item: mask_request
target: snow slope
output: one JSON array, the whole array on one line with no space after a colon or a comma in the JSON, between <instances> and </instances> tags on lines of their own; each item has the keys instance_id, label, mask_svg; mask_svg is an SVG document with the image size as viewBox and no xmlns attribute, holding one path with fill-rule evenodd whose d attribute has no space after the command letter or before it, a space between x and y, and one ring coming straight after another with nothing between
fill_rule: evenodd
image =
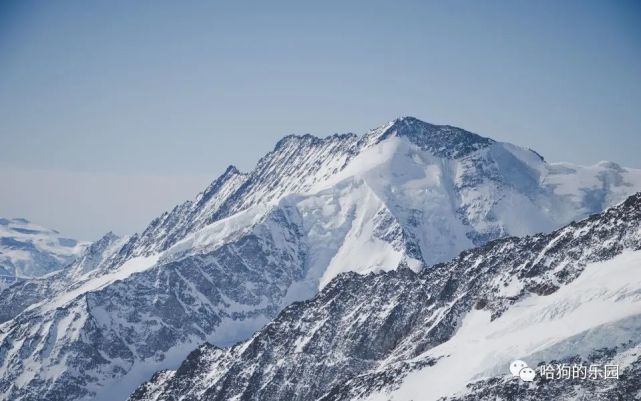
<instances>
[{"instance_id":1,"label":"snow slope","mask_svg":"<svg viewBox=\"0 0 641 401\"><path fill-rule=\"evenodd\" d=\"M154 219L142 233L121 239L107 238L66 271L2 291L0 305L5 322L0 327L0 395L18 400L33 400L46 395L49 400L122 399L154 370L173 367L203 340L223 347L247 338L292 302L309 299L343 272L368 273L395 270L399 265L414 270L448 260L463 251L498 238L552 230L623 200L627 195L641 189L641 172L605 162L592 167L549 164L533 151L483 137L455 127L432 125L407 116L391 122L360 136L349 134L319 138L309 135L285 137L246 174L231 166L197 197Z\"/></svg>"}]
</instances>

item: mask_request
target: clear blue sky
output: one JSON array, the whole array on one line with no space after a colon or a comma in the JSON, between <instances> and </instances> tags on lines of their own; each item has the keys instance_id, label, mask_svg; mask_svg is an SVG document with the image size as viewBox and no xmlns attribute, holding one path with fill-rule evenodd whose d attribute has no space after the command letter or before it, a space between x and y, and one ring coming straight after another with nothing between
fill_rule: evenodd
<instances>
[{"instance_id":1,"label":"clear blue sky","mask_svg":"<svg viewBox=\"0 0 641 401\"><path fill-rule=\"evenodd\" d=\"M430 122L456 125L490 137L535 149L549 160L591 164L604 159L641 169L641 1L503 1L224 2L186 1L5 1L0 3L0 186L0 216L24 216L77 237L92 239L109 228L122 233L140 230L156 214L193 195L231 163L246 171L286 133L309 133L324 136L338 131L361 133L397 116L411 115Z\"/></svg>"}]
</instances>

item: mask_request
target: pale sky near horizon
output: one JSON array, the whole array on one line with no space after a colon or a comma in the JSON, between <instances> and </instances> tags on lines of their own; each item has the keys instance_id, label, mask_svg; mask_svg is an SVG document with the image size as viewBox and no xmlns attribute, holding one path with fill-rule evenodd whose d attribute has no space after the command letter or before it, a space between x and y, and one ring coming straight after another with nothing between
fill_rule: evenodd
<instances>
[{"instance_id":1,"label":"pale sky near horizon","mask_svg":"<svg viewBox=\"0 0 641 401\"><path fill-rule=\"evenodd\" d=\"M411 115L429 122L459 126L482 135L534 149L548 160L590 164L609 159L628 167L641 167L641 1L453 1L281 2L129 1L91 2L73 0L61 2L7 1L0 4L0 217L24 217L75 238L92 240L110 230L123 235L142 230L153 217L192 197L232 163L245 172L285 134L308 132L322 137L337 132L363 133L398 116Z\"/></svg>"}]
</instances>

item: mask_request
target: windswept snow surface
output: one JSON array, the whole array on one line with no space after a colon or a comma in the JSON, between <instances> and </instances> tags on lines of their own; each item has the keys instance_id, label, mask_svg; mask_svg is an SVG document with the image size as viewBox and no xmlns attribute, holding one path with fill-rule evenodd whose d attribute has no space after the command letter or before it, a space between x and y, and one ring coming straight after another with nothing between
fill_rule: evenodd
<instances>
[{"instance_id":1,"label":"windswept snow surface","mask_svg":"<svg viewBox=\"0 0 641 401\"><path fill-rule=\"evenodd\" d=\"M419 399L429 401L463 392L467 384L476 380L509 374L508 366L515 359L525 360L530 367L536 367L538 363L578 355L585 357L596 349L617 345L619 331L623 329L632 330L637 342L641 341L641 251L627 251L611 260L589 264L579 278L548 296L533 295L511 306L509 310L492 322L489 311L475 310L466 315L459 330L453 338L421 355L415 359L438 358L437 364L409 374L398 389L391 392L381 392L365 399L372 401L403 401ZM630 327L629 317L637 317ZM631 339L626 337L619 339L623 342Z\"/></svg>"}]
</instances>

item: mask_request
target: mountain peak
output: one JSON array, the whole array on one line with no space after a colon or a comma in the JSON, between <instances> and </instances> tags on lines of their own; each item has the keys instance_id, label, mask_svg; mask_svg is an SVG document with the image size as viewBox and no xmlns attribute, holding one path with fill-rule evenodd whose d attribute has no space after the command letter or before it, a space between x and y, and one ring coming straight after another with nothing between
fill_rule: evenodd
<instances>
[{"instance_id":1,"label":"mountain peak","mask_svg":"<svg viewBox=\"0 0 641 401\"><path fill-rule=\"evenodd\" d=\"M406 116L398 118L379 128L371 132L369 135L374 135L377 143L394 136L399 137L404 137L424 150L430 151L436 156L454 159L463 157L475 151L488 146L496 141L470 132L460 128L447 125L437 125L431 124L410 116Z\"/></svg>"},{"instance_id":2,"label":"mountain peak","mask_svg":"<svg viewBox=\"0 0 641 401\"><path fill-rule=\"evenodd\" d=\"M404 137L424 150L431 151L435 156L453 159L463 157L477 150L496 142L490 138L486 138L460 128L447 125L435 125L411 116L402 116L391 121L370 131L360 138L353 133L337 134L321 138L311 134L293 134L287 135L277 142L273 152L265 156L268 158L280 152L290 152L313 147L324 146L332 142L349 142L357 140L361 144L376 144L391 137Z\"/></svg>"},{"instance_id":3,"label":"mountain peak","mask_svg":"<svg viewBox=\"0 0 641 401\"><path fill-rule=\"evenodd\" d=\"M297 146L304 144L315 144L319 143L323 141L323 139L308 133L304 134L291 134L287 135L277 142L275 146L275 151L282 149L293 144Z\"/></svg>"},{"instance_id":4,"label":"mountain peak","mask_svg":"<svg viewBox=\"0 0 641 401\"><path fill-rule=\"evenodd\" d=\"M421 120L412 116L401 116L391 121L390 125L399 127L400 126L425 126L434 127L435 125Z\"/></svg>"},{"instance_id":5,"label":"mountain peak","mask_svg":"<svg viewBox=\"0 0 641 401\"><path fill-rule=\"evenodd\" d=\"M109 231L100 238L97 242L100 241L111 241L119 239L120 237L112 231Z\"/></svg>"},{"instance_id":6,"label":"mountain peak","mask_svg":"<svg viewBox=\"0 0 641 401\"><path fill-rule=\"evenodd\" d=\"M234 175L241 174L241 173L235 165L229 165L223 174L225 176L230 175Z\"/></svg>"}]
</instances>

